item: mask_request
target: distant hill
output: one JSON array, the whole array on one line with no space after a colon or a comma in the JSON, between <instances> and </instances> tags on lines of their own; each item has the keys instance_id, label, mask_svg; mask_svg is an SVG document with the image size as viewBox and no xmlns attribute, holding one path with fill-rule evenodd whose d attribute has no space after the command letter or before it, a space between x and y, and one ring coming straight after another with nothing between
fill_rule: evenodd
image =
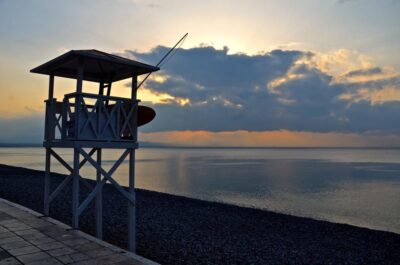
<instances>
[{"instance_id":1,"label":"distant hill","mask_svg":"<svg viewBox=\"0 0 400 265\"><path fill-rule=\"evenodd\" d=\"M42 147L42 143L0 143L0 147Z\"/></svg>"}]
</instances>

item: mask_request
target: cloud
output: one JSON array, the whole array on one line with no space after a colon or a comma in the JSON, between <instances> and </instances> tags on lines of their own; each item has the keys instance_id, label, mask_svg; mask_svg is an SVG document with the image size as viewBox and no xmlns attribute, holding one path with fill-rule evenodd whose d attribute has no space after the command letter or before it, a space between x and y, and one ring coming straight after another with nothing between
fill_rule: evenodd
<instances>
[{"instance_id":1,"label":"cloud","mask_svg":"<svg viewBox=\"0 0 400 265\"><path fill-rule=\"evenodd\" d=\"M383 137L398 134L400 130L398 119L400 115L400 74L392 67L374 65L371 59L359 53L342 49L325 54L298 50L275 50L257 55L237 54L230 54L228 48L218 49L207 46L188 49L178 49L174 57L147 81L140 89L139 95L144 96L150 102L141 102L156 109L157 115L154 121L140 128L141 133L153 136L153 140L157 142L157 137L165 137L164 133L184 130L185 134L173 134L182 139L188 139L189 143L206 136L210 139L233 138L227 132L247 132L236 134L238 141L251 142L251 138L260 139L257 143L270 143L265 139L285 139L277 137L277 132L301 143L299 133L307 132L312 137L330 133L350 139L347 135L362 135L363 145L373 139L363 137L372 133ZM43 116L27 108L31 115L18 118L0 118L0 142L40 142L43 136ZM154 64L169 50L165 47L159 46L147 52L126 51L121 55ZM399 145L398 138L390 137L394 145ZM297 133L295 138L287 131ZM208 130L209 134L200 133ZM333 137L324 139L339 139Z\"/></svg>"},{"instance_id":2,"label":"cloud","mask_svg":"<svg viewBox=\"0 0 400 265\"><path fill-rule=\"evenodd\" d=\"M385 134L369 133L365 134L349 133L340 133L330 132L326 133L304 132L289 131L285 130L256 132L252 132L243 130L237 131L224 131L220 132L200 131L174 131L162 132L140 133L139 138L143 141L178 146L186 146L189 144L192 146L203 146L224 147L228 146L243 147L336 147L381 147L385 146L389 147L393 147L393 143L400 143L400 135L396 134Z\"/></svg>"},{"instance_id":3,"label":"cloud","mask_svg":"<svg viewBox=\"0 0 400 265\"><path fill-rule=\"evenodd\" d=\"M335 83L352 83L365 84L369 83L375 86L379 83L385 84L396 83L400 76L398 72L392 67L383 67L385 68L377 67L367 67L363 68L360 68L356 70L352 70L339 75L335 77Z\"/></svg>"},{"instance_id":4,"label":"cloud","mask_svg":"<svg viewBox=\"0 0 400 265\"><path fill-rule=\"evenodd\" d=\"M147 85L155 91L160 92L169 93L182 98L189 98L193 101L198 102L210 99L215 96L222 96L227 99L233 100L239 102L243 100L249 95L247 90L252 88L264 86L267 81L285 73L297 59L305 55L302 51L292 51L286 52L279 50L272 51L271 53L260 55L250 56L243 54L236 54L228 55L228 47L218 50L211 47L200 47L185 50L180 48L168 63L166 73L169 78L163 83L150 81ZM140 53L129 50L126 54L127 56L154 63L160 59L169 49L165 47L159 46L150 53Z\"/></svg>"},{"instance_id":5,"label":"cloud","mask_svg":"<svg viewBox=\"0 0 400 265\"><path fill-rule=\"evenodd\" d=\"M392 86L386 86L380 89L372 88L361 88L355 91L342 94L340 97L341 99L346 100L350 102L354 102L358 103L362 101L367 101L374 105L379 105L384 104L390 101L400 101L400 87Z\"/></svg>"},{"instance_id":6,"label":"cloud","mask_svg":"<svg viewBox=\"0 0 400 265\"><path fill-rule=\"evenodd\" d=\"M229 54L227 46L221 50L210 47L199 47L188 49L179 49L160 73L163 78L156 82L156 75L146 83L145 88L153 93L168 95L168 99L161 102L151 104L157 111L157 116L154 122L141 129L145 132L184 130L233 131L237 130L260 131L288 130L293 131L332 132L351 132L362 133L371 131L388 132L400 132L400 125L397 121L400 114L400 75L390 67L381 68L373 65L372 60L366 56L353 51L340 50L325 54L302 51L294 51L276 50L258 55ZM124 56L155 64L167 51L166 47L159 46L148 52L126 51Z\"/></svg>"},{"instance_id":7,"label":"cloud","mask_svg":"<svg viewBox=\"0 0 400 265\"><path fill-rule=\"evenodd\" d=\"M346 77L363 76L368 76L382 74L382 69L379 67L375 67L371 68L363 69L351 71L345 74Z\"/></svg>"},{"instance_id":8,"label":"cloud","mask_svg":"<svg viewBox=\"0 0 400 265\"><path fill-rule=\"evenodd\" d=\"M341 74L362 69L366 69L374 67L372 60L370 57L353 50L343 49L332 50L334 51L324 52L314 52L312 57L307 58L298 63L303 63L308 65L311 67L316 68L334 77L341 75Z\"/></svg>"}]
</instances>

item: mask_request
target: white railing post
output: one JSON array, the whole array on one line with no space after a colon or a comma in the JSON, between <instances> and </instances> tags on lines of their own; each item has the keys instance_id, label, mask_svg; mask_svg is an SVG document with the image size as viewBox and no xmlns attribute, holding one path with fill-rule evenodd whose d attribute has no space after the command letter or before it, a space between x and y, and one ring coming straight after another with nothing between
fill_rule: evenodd
<instances>
[{"instance_id":1,"label":"white railing post","mask_svg":"<svg viewBox=\"0 0 400 265\"><path fill-rule=\"evenodd\" d=\"M61 129L62 127L61 134L61 138L62 140L66 140L67 138L67 128L68 114L69 102L67 97L64 97L62 107L62 122Z\"/></svg>"},{"instance_id":2,"label":"white railing post","mask_svg":"<svg viewBox=\"0 0 400 265\"><path fill-rule=\"evenodd\" d=\"M44 137L45 141L49 141L50 140L49 133L50 130L49 129L50 123L51 125L49 118L50 120L50 111L49 100L45 100L45 122Z\"/></svg>"},{"instance_id":3,"label":"white railing post","mask_svg":"<svg viewBox=\"0 0 400 265\"><path fill-rule=\"evenodd\" d=\"M55 128L55 111L53 101L56 101L53 99L54 95L54 75L50 75L49 78L49 84L48 99L44 102L46 103L45 118L45 133L44 137L46 141L50 141L54 140Z\"/></svg>"},{"instance_id":4,"label":"white railing post","mask_svg":"<svg viewBox=\"0 0 400 265\"><path fill-rule=\"evenodd\" d=\"M46 105L45 116L45 132L44 139L47 141L53 141L55 137L56 121L55 107L56 99L49 99L45 101Z\"/></svg>"},{"instance_id":5,"label":"white railing post","mask_svg":"<svg viewBox=\"0 0 400 265\"><path fill-rule=\"evenodd\" d=\"M77 84L76 88L75 107L75 125L74 138L75 140L79 140L79 135L80 127L79 129L80 123L80 119L79 119L81 108L82 93L83 79L83 61L84 60L80 59L77 74Z\"/></svg>"}]
</instances>

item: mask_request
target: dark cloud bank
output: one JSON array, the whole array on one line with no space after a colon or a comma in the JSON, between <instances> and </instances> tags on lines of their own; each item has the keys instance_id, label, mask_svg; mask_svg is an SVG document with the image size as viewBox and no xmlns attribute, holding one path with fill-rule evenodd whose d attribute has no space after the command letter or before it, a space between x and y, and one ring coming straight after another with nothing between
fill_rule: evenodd
<instances>
[{"instance_id":1,"label":"dark cloud bank","mask_svg":"<svg viewBox=\"0 0 400 265\"><path fill-rule=\"evenodd\" d=\"M400 131L400 101L388 101L378 104L373 104L367 100L360 100L356 102L341 99L340 95L347 93L355 93L361 88L378 91L388 85L400 87L400 77L353 83L334 83L333 77L308 64L297 63L299 59L311 58L313 54L309 52L275 50L261 55L229 54L227 48L220 50L209 47L187 49L179 49L171 60L162 68L162 72L170 77L163 84L150 79L146 85L155 92L166 93L177 97L190 99L191 104L182 106L177 103L153 105L158 114L156 120L142 129L144 131L195 130L225 131L230 130L243 130L258 131L283 129L299 131L328 132L381 132L394 133ZM169 50L160 46L147 53L132 51L126 51L124 55L154 64ZM366 75L376 75L383 71L379 68L371 68L348 73L349 76ZM298 76L271 87L270 82L288 74Z\"/></svg>"},{"instance_id":2,"label":"dark cloud bank","mask_svg":"<svg viewBox=\"0 0 400 265\"><path fill-rule=\"evenodd\" d=\"M314 55L310 52L277 50L263 54L251 56L244 54L228 54L227 48L220 50L208 46L188 49L179 49L163 68L160 73L169 76L166 82L161 83L148 79L146 86L156 92L167 93L175 97L190 99L190 104L182 106L172 100L169 104L157 104L153 105L157 112L157 118L151 123L141 128L143 132L182 130L198 130L221 131L241 130L258 131L287 129L285 130L319 132L396 133L400 132L400 101L388 101L375 105L366 99L353 102L339 98L343 93L355 93L361 88L378 91L387 86L400 88L400 80L398 76L379 80L354 83L334 83L333 77L308 64L302 64L297 60L310 58ZM36 116L14 119L0 119L0 142L39 142L43 136L43 117ZM122 55L154 64L167 52L168 48L159 46L147 53L127 51ZM359 69L348 73L345 77L364 76L382 74L382 68ZM270 82L288 74L300 77L287 80L272 87Z\"/></svg>"}]
</instances>

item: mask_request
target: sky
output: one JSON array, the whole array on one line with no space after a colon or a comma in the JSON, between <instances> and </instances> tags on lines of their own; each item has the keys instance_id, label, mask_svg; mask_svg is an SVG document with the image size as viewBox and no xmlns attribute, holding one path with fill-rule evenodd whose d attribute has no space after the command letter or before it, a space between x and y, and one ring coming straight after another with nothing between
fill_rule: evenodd
<instances>
[{"instance_id":1,"label":"sky","mask_svg":"<svg viewBox=\"0 0 400 265\"><path fill-rule=\"evenodd\" d=\"M48 80L46 76L29 73L29 70L72 49L96 49L155 65L186 31L190 35L172 58L139 89L138 96L144 104L153 107L157 112L156 120L140 128L140 140L165 144L204 146L313 146L400 146L400 17L400 0L350 0L210 1L88 0L81 1L35 0L0 0L0 143L40 143L43 138L44 114L44 100L47 95ZM55 96L60 100L66 92L71 92L76 84L70 80L56 78ZM130 84L128 80L117 82L113 94L128 97ZM90 90L94 85L86 82L83 87Z\"/></svg>"}]
</instances>

